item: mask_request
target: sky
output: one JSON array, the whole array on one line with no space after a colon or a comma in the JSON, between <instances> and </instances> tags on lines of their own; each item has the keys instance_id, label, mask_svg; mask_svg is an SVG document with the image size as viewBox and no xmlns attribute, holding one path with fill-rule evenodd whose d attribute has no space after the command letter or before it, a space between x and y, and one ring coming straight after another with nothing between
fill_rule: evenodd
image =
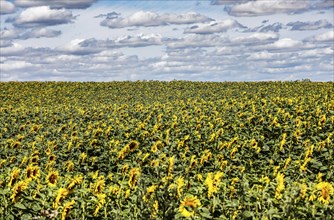
<instances>
[{"instance_id":1,"label":"sky","mask_svg":"<svg viewBox=\"0 0 334 220\"><path fill-rule=\"evenodd\" d=\"M308 79L315 81L334 81L334 0L200 0L195 1L147 0L0 0L0 81L93 81L156 80L227 81L286 81Z\"/></svg>"}]
</instances>

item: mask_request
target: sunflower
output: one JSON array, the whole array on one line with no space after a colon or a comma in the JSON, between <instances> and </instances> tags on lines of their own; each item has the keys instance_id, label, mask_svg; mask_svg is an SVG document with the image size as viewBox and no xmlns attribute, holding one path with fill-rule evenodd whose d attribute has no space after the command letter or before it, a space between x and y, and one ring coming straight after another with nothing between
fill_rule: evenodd
<instances>
[{"instance_id":1,"label":"sunflower","mask_svg":"<svg viewBox=\"0 0 334 220\"><path fill-rule=\"evenodd\" d=\"M68 190L69 188L69 190L74 188L75 185L80 185L83 181L83 176L79 175L78 175L74 177L71 181L67 188Z\"/></svg>"},{"instance_id":2,"label":"sunflower","mask_svg":"<svg viewBox=\"0 0 334 220\"><path fill-rule=\"evenodd\" d=\"M74 204L75 204L75 201L73 200L69 202L66 202L65 204L62 212L61 219L61 220L65 220L66 219L68 215L70 210L72 209Z\"/></svg>"},{"instance_id":3,"label":"sunflower","mask_svg":"<svg viewBox=\"0 0 334 220\"><path fill-rule=\"evenodd\" d=\"M196 157L196 155L192 155L190 161L190 162L189 168L191 169L195 168L197 164L197 160L195 159Z\"/></svg>"},{"instance_id":4,"label":"sunflower","mask_svg":"<svg viewBox=\"0 0 334 220\"><path fill-rule=\"evenodd\" d=\"M139 146L139 142L134 140L132 141L128 144L130 152L131 151L132 152L136 150Z\"/></svg>"},{"instance_id":5,"label":"sunflower","mask_svg":"<svg viewBox=\"0 0 334 220\"><path fill-rule=\"evenodd\" d=\"M192 196L186 196L181 202L179 207L179 211L184 217L188 217L187 218L195 215L195 209L201 205L200 200L196 198L198 197Z\"/></svg>"},{"instance_id":6,"label":"sunflower","mask_svg":"<svg viewBox=\"0 0 334 220\"><path fill-rule=\"evenodd\" d=\"M154 159L156 160L152 160L150 163L150 166L153 167L158 167L159 165L159 160L158 159Z\"/></svg>"},{"instance_id":7,"label":"sunflower","mask_svg":"<svg viewBox=\"0 0 334 220\"><path fill-rule=\"evenodd\" d=\"M317 190L321 191L320 193L320 197L317 199L321 202L326 205L328 205L330 200L330 195L333 195L334 193L334 189L330 182L321 182L317 184Z\"/></svg>"},{"instance_id":8,"label":"sunflower","mask_svg":"<svg viewBox=\"0 0 334 220\"><path fill-rule=\"evenodd\" d=\"M173 156L169 158L168 163L169 161L168 166L168 178L172 179L170 178L172 178L172 174L175 158L175 156Z\"/></svg>"},{"instance_id":9,"label":"sunflower","mask_svg":"<svg viewBox=\"0 0 334 220\"><path fill-rule=\"evenodd\" d=\"M28 178L37 179L40 175L40 170L38 166L29 165L25 170L26 174L26 178Z\"/></svg>"},{"instance_id":10,"label":"sunflower","mask_svg":"<svg viewBox=\"0 0 334 220\"><path fill-rule=\"evenodd\" d=\"M143 197L143 200L147 203L149 202L152 197L152 195L155 191L157 187L156 185L151 185L153 186L148 187L146 193Z\"/></svg>"},{"instance_id":11,"label":"sunflower","mask_svg":"<svg viewBox=\"0 0 334 220\"><path fill-rule=\"evenodd\" d=\"M279 172L278 173L276 177L276 180L277 184L275 192L275 198L277 199L281 199L282 197L281 193L284 189L285 188L284 181L284 175Z\"/></svg>"},{"instance_id":12,"label":"sunflower","mask_svg":"<svg viewBox=\"0 0 334 220\"><path fill-rule=\"evenodd\" d=\"M98 194L102 193L103 190L105 186L105 183L104 178L99 178L99 180L95 183L94 190L93 189L94 193Z\"/></svg>"},{"instance_id":13,"label":"sunflower","mask_svg":"<svg viewBox=\"0 0 334 220\"><path fill-rule=\"evenodd\" d=\"M183 189L184 184L185 186L184 179L182 176L180 177L176 180L177 188L177 198L181 197L181 196Z\"/></svg>"},{"instance_id":14,"label":"sunflower","mask_svg":"<svg viewBox=\"0 0 334 220\"><path fill-rule=\"evenodd\" d=\"M51 162L55 162L56 158L56 155L52 154L53 155L50 155L48 159L50 163Z\"/></svg>"},{"instance_id":15,"label":"sunflower","mask_svg":"<svg viewBox=\"0 0 334 220\"><path fill-rule=\"evenodd\" d=\"M140 174L140 169L138 168L132 168L130 171L129 177L128 184L130 188L134 188L135 187L137 183L141 173Z\"/></svg>"},{"instance_id":16,"label":"sunflower","mask_svg":"<svg viewBox=\"0 0 334 220\"><path fill-rule=\"evenodd\" d=\"M97 203L95 209L93 213L93 216L97 216L99 211L103 206L106 202L105 197L106 199L106 194L98 194L97 196L98 198Z\"/></svg>"},{"instance_id":17,"label":"sunflower","mask_svg":"<svg viewBox=\"0 0 334 220\"><path fill-rule=\"evenodd\" d=\"M58 171L50 171L47 176L46 178L46 182L47 182L49 186L56 186L57 180L59 176L59 175Z\"/></svg>"},{"instance_id":18,"label":"sunflower","mask_svg":"<svg viewBox=\"0 0 334 220\"><path fill-rule=\"evenodd\" d=\"M159 205L157 200L155 200L153 205L152 210L151 216L152 218L156 218L156 216L158 212Z\"/></svg>"},{"instance_id":19,"label":"sunflower","mask_svg":"<svg viewBox=\"0 0 334 220\"><path fill-rule=\"evenodd\" d=\"M156 144L155 144L151 147L151 151L154 153L156 153L158 149Z\"/></svg>"},{"instance_id":20,"label":"sunflower","mask_svg":"<svg viewBox=\"0 0 334 220\"><path fill-rule=\"evenodd\" d=\"M82 165L85 161L87 157L87 154L85 153L81 153L79 159L80 161L81 159L81 163Z\"/></svg>"},{"instance_id":21,"label":"sunflower","mask_svg":"<svg viewBox=\"0 0 334 220\"><path fill-rule=\"evenodd\" d=\"M11 174L10 180L8 184L9 188L10 187L15 184L15 183L18 179L20 174L20 169L18 168L14 168Z\"/></svg>"},{"instance_id":22,"label":"sunflower","mask_svg":"<svg viewBox=\"0 0 334 220\"><path fill-rule=\"evenodd\" d=\"M65 165L66 167L66 171L68 171L69 172L74 170L74 163L73 162L69 160L70 161L66 161Z\"/></svg>"},{"instance_id":23,"label":"sunflower","mask_svg":"<svg viewBox=\"0 0 334 220\"><path fill-rule=\"evenodd\" d=\"M60 206L60 201L66 197L69 193L69 190L65 188L59 188L57 192L57 195L54 203L53 204L53 208L56 208L54 209L58 208L59 204Z\"/></svg>"},{"instance_id":24,"label":"sunflower","mask_svg":"<svg viewBox=\"0 0 334 220\"><path fill-rule=\"evenodd\" d=\"M20 181L14 185L13 190L13 192L10 198L11 198L13 203L17 202L18 196L26 189L27 189L30 182L31 181L25 180L27 181Z\"/></svg>"}]
</instances>

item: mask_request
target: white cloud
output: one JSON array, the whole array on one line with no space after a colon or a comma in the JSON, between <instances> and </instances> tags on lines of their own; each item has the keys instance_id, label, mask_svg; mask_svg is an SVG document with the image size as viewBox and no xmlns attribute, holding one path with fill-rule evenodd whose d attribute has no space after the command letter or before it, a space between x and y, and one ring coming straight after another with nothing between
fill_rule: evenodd
<instances>
[{"instance_id":1,"label":"white cloud","mask_svg":"<svg viewBox=\"0 0 334 220\"><path fill-rule=\"evenodd\" d=\"M211 0L211 4L214 5L232 5L244 3L251 1L255 1L253 0Z\"/></svg>"},{"instance_id":2,"label":"white cloud","mask_svg":"<svg viewBox=\"0 0 334 220\"><path fill-rule=\"evenodd\" d=\"M333 30L320 34L314 36L306 39L305 41L318 42L326 42L333 43L334 41L334 30Z\"/></svg>"},{"instance_id":3,"label":"white cloud","mask_svg":"<svg viewBox=\"0 0 334 220\"><path fill-rule=\"evenodd\" d=\"M15 26L22 27L28 27L49 26L62 24L71 23L75 18L71 12L64 9L52 9L51 10L49 6L41 6L37 7L33 7L26 9L20 13L17 17L14 18L13 23ZM10 18L7 22L11 22Z\"/></svg>"},{"instance_id":4,"label":"white cloud","mask_svg":"<svg viewBox=\"0 0 334 220\"><path fill-rule=\"evenodd\" d=\"M25 61L8 61L10 62L5 62L1 64L1 70L6 71L10 71L14 70L25 69L33 67L39 67L40 65L33 64Z\"/></svg>"},{"instance_id":5,"label":"white cloud","mask_svg":"<svg viewBox=\"0 0 334 220\"><path fill-rule=\"evenodd\" d=\"M25 48L20 44L16 43L12 43L6 47L2 47L0 48L1 52L1 56L13 56L18 55L23 53L21 52L23 52Z\"/></svg>"},{"instance_id":6,"label":"white cloud","mask_svg":"<svg viewBox=\"0 0 334 220\"><path fill-rule=\"evenodd\" d=\"M1 39L13 39L17 38L22 31L20 31L16 29L4 29L0 31L0 35Z\"/></svg>"},{"instance_id":7,"label":"white cloud","mask_svg":"<svg viewBox=\"0 0 334 220\"><path fill-rule=\"evenodd\" d=\"M46 29L48 28L36 28L31 30L30 30L22 34L19 38L21 39L36 38L40 38L44 37L47 38L51 38L59 36L61 33L61 31Z\"/></svg>"},{"instance_id":8,"label":"white cloud","mask_svg":"<svg viewBox=\"0 0 334 220\"><path fill-rule=\"evenodd\" d=\"M288 0L270 1L266 1L259 0L255 1L249 1L245 3L235 5L231 7L226 9L230 15L235 16L257 16L274 14L281 13L294 13L304 11L310 8L311 6L310 2L307 0L302 0L294 1Z\"/></svg>"},{"instance_id":9,"label":"white cloud","mask_svg":"<svg viewBox=\"0 0 334 220\"><path fill-rule=\"evenodd\" d=\"M0 31L0 37L3 39L9 39L11 40L16 39L20 39L24 40L32 38L41 38L43 37L50 38L59 36L61 33L61 31L46 29L48 28L35 28L31 29L26 29L28 30L20 29L5 29Z\"/></svg>"},{"instance_id":10,"label":"white cloud","mask_svg":"<svg viewBox=\"0 0 334 220\"><path fill-rule=\"evenodd\" d=\"M0 14L10 14L15 12L16 10L15 6L14 4L10 2L5 0L1 0L0 3Z\"/></svg>"},{"instance_id":11,"label":"white cloud","mask_svg":"<svg viewBox=\"0 0 334 220\"><path fill-rule=\"evenodd\" d=\"M28 7L45 6L49 6L52 8L58 8L77 9L82 9L90 7L91 5L97 1L98 0L48 0L50 1L42 0L15 0L14 3L16 6L21 7Z\"/></svg>"},{"instance_id":12,"label":"white cloud","mask_svg":"<svg viewBox=\"0 0 334 220\"><path fill-rule=\"evenodd\" d=\"M231 19L227 19L219 22L213 22L195 25L185 29L184 33L206 34L209 34L221 32L225 32L230 29L241 28L247 28L235 20Z\"/></svg>"},{"instance_id":13,"label":"white cloud","mask_svg":"<svg viewBox=\"0 0 334 220\"><path fill-rule=\"evenodd\" d=\"M122 46L135 47L139 47L155 45L161 45L162 43L162 36L159 34L152 34L148 35L140 34L136 36L132 36L128 35L117 38L114 42L115 42L115 46Z\"/></svg>"},{"instance_id":14,"label":"white cloud","mask_svg":"<svg viewBox=\"0 0 334 220\"><path fill-rule=\"evenodd\" d=\"M250 35L243 37L245 36L233 38L231 41L235 44L244 45L250 45L252 46L257 45L261 45L271 43L277 40L278 40L279 36L277 33L255 33Z\"/></svg>"},{"instance_id":15,"label":"white cloud","mask_svg":"<svg viewBox=\"0 0 334 220\"><path fill-rule=\"evenodd\" d=\"M63 46L58 47L57 46L56 51L62 52L66 54L83 55L98 53L102 51L102 49L100 48L89 46L83 46L81 43L85 41L85 39L74 39L69 43Z\"/></svg>"},{"instance_id":16,"label":"white cloud","mask_svg":"<svg viewBox=\"0 0 334 220\"><path fill-rule=\"evenodd\" d=\"M125 18L119 17L113 16L115 17L108 17L101 22L101 26L106 26L110 28L120 28L136 26L148 27L151 26L162 26L170 24L189 24L201 22L206 22L214 20L198 13L190 12L183 14L178 14L180 15L170 13L160 14L154 12L146 11L139 11Z\"/></svg>"}]
</instances>

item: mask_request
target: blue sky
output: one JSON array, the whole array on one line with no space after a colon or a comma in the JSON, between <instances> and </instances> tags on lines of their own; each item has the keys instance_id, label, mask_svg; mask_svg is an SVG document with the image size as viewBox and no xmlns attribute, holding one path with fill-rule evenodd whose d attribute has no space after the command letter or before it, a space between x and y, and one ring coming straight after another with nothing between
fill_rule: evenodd
<instances>
[{"instance_id":1,"label":"blue sky","mask_svg":"<svg viewBox=\"0 0 334 220\"><path fill-rule=\"evenodd\" d=\"M101 81L124 80L169 80L224 81L298 80L307 78L316 81L334 81L334 17L333 13L334 5L333 0L253 0L163 1L149 0L145 1L87 0L0 0L0 59L1 81Z\"/></svg>"}]
</instances>

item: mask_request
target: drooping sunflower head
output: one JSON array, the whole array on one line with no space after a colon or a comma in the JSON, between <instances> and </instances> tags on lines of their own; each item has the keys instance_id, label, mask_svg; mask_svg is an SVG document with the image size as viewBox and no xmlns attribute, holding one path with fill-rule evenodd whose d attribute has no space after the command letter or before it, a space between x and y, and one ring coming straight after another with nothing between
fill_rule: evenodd
<instances>
[{"instance_id":1,"label":"drooping sunflower head","mask_svg":"<svg viewBox=\"0 0 334 220\"><path fill-rule=\"evenodd\" d=\"M199 199L196 198L198 197L192 196L186 196L181 202L179 208L179 212L185 217L190 217L195 215L195 211L201 204Z\"/></svg>"}]
</instances>

